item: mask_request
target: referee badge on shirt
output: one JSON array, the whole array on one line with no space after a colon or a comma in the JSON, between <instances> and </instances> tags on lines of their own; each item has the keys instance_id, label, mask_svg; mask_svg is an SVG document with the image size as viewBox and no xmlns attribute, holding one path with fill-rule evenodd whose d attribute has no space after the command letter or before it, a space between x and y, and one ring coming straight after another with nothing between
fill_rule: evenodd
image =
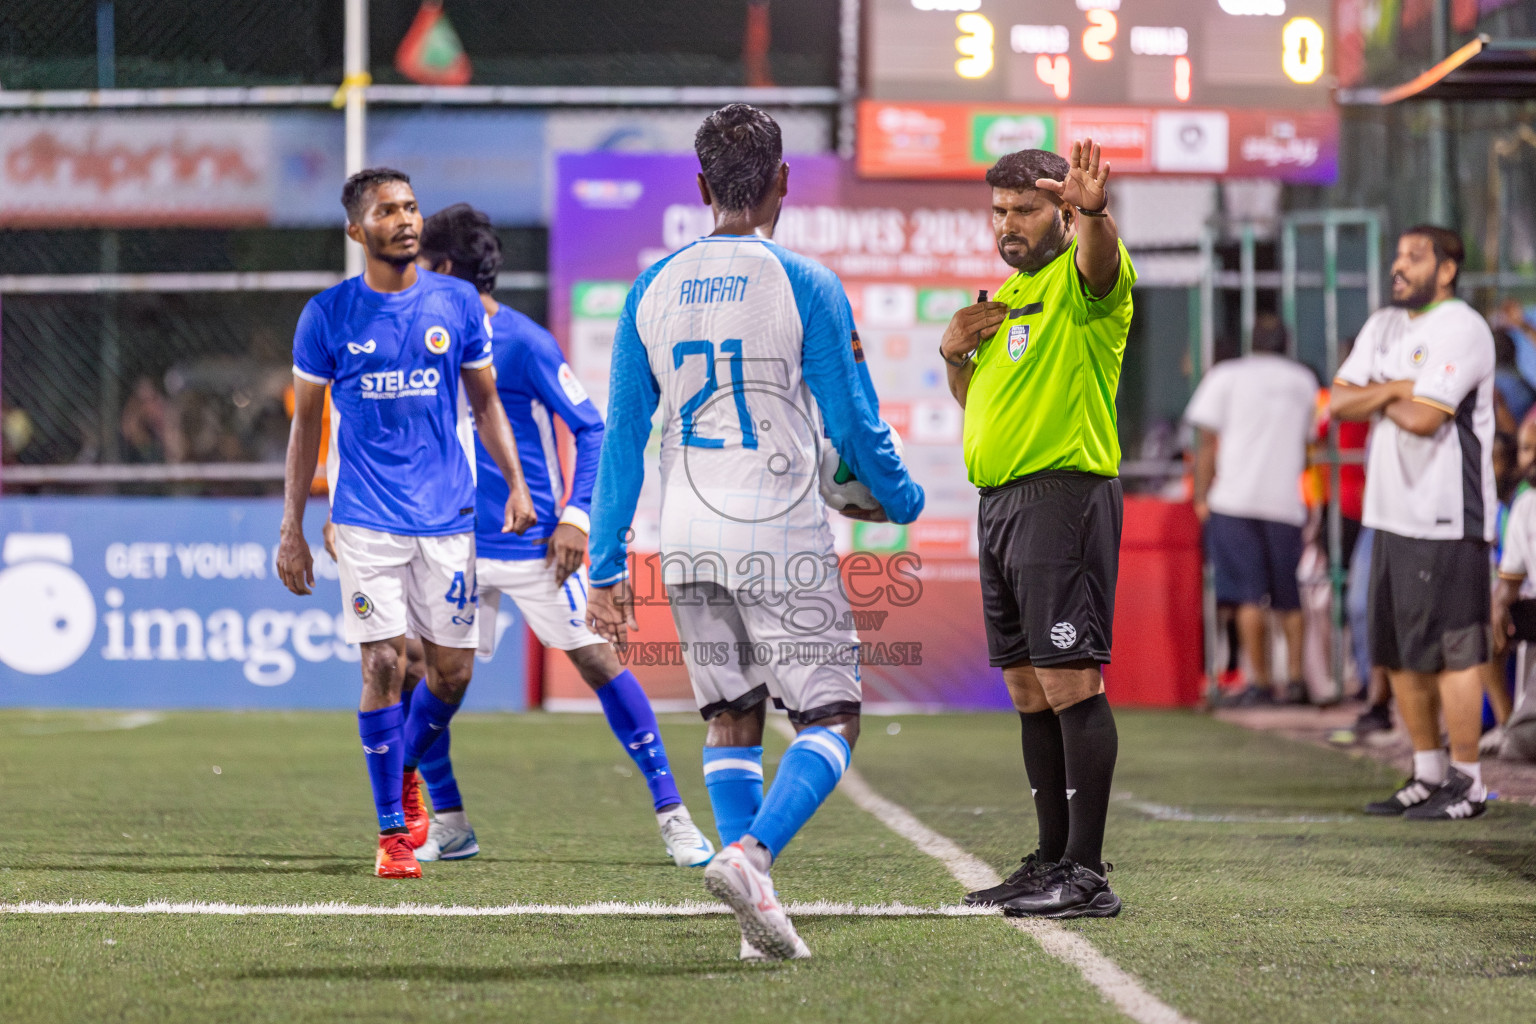
<instances>
[{"instance_id":1,"label":"referee badge on shirt","mask_svg":"<svg viewBox=\"0 0 1536 1024\"><path fill-rule=\"evenodd\" d=\"M1017 324L1010 327L1008 335L1008 351L1012 360L1017 362L1025 352L1029 344L1030 324Z\"/></svg>"},{"instance_id":2,"label":"referee badge on shirt","mask_svg":"<svg viewBox=\"0 0 1536 1024\"><path fill-rule=\"evenodd\" d=\"M435 355L440 355L446 352L450 344L450 337L448 331L443 326L432 326L425 332L425 344L428 351Z\"/></svg>"}]
</instances>

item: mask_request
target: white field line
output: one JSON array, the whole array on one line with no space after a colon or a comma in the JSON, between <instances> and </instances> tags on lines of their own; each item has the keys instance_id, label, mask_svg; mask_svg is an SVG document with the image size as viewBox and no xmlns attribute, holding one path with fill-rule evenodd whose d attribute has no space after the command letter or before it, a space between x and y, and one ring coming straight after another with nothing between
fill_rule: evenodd
<instances>
[{"instance_id":1,"label":"white field line","mask_svg":"<svg viewBox=\"0 0 1536 1024\"><path fill-rule=\"evenodd\" d=\"M37 915L99 914L140 915L297 916L501 917L559 916L663 917L729 915L733 912L723 904L692 901L675 904L607 902L577 905L563 904L518 904L488 907L399 904L392 907L331 902L314 904L268 905L247 905L211 902L180 902L158 901L131 905L78 901L60 903L26 902L0 905L0 914ZM996 916L997 912L960 906L922 907L901 904L859 905L821 901L786 904L787 912L797 916L826 917L949 917Z\"/></svg>"},{"instance_id":2,"label":"white field line","mask_svg":"<svg viewBox=\"0 0 1536 1024\"><path fill-rule=\"evenodd\" d=\"M1078 969L1085 979L1136 1024L1193 1024L1188 1019L1150 993L1133 977L1097 951L1090 942L1053 921L1027 918L1004 918L1009 924L1034 938L1047 953ZM1001 877L989 866L946 837L927 827L906 809L876 793L856 770L851 767L843 776L838 789L856 805L923 852L937 859L967 891L1000 884ZM787 722L773 718L774 727L791 739L794 732Z\"/></svg>"},{"instance_id":3,"label":"white field line","mask_svg":"<svg viewBox=\"0 0 1536 1024\"><path fill-rule=\"evenodd\" d=\"M1320 815L1271 816L1219 813L1197 813L1175 806L1136 800L1126 800L1123 804L1157 821L1169 821L1206 823L1279 824L1345 823L1359 821L1361 816L1345 814Z\"/></svg>"}]
</instances>

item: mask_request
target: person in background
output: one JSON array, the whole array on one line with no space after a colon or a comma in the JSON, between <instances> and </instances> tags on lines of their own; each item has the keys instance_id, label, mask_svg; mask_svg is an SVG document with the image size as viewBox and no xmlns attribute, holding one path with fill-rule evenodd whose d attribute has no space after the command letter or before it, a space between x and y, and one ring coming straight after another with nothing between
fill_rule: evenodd
<instances>
[{"instance_id":1,"label":"person in background","mask_svg":"<svg viewBox=\"0 0 1536 1024\"><path fill-rule=\"evenodd\" d=\"M1307 443L1313 435L1318 384L1311 370L1286 355L1289 337L1277 315L1261 314L1254 325L1251 355L1217 364L1202 380L1184 415L1199 431L1194 484L1194 508L1204 527L1206 547L1214 570L1217 602L1237 606L1238 633L1252 674L1247 686L1225 701L1242 705L1265 702L1306 703L1308 698L1303 676L1304 622L1297 579L1307 513L1299 481L1307 460ZM1286 640L1288 676L1277 690L1271 680L1267 621L1270 610L1280 613Z\"/></svg>"},{"instance_id":2,"label":"person in background","mask_svg":"<svg viewBox=\"0 0 1536 1024\"><path fill-rule=\"evenodd\" d=\"M1370 733L1390 731L1392 727L1390 684L1385 670L1372 664L1370 653L1368 611L1370 565L1374 531L1362 524L1365 483L1365 463L1370 431L1369 423L1361 421L1340 421L1338 425L1338 447L1342 462L1339 471L1339 501L1343 546L1341 556L1348 569L1345 596L1345 605L1353 656L1361 688L1360 695L1369 705L1356 720L1352 731L1356 740ZM1348 358L1355 341L1351 337L1341 353L1342 358Z\"/></svg>"},{"instance_id":3,"label":"person in background","mask_svg":"<svg viewBox=\"0 0 1536 1024\"><path fill-rule=\"evenodd\" d=\"M1531 539L1528 533L1512 528L1514 503L1531 489L1530 475L1536 463L1536 418L1528 412L1517 435L1497 433L1494 440L1493 462L1499 505L1496 539L1493 550L1493 563L1496 573L1493 596L1493 634L1494 654L1484 678L1485 693L1496 724L1483 735L1479 745L1480 754L1497 757L1501 751L1505 725L1513 712L1508 640L1499 623L1500 601L1504 601L1503 610L1507 616L1509 604L1522 596L1521 578L1515 580L1517 585L1506 594L1504 588L1506 552L1512 537L1517 547ZM1526 551L1516 551L1510 561L1511 566L1524 566L1527 558ZM1519 439L1523 435L1526 444L1521 445Z\"/></svg>"},{"instance_id":4,"label":"person in background","mask_svg":"<svg viewBox=\"0 0 1536 1024\"><path fill-rule=\"evenodd\" d=\"M1389 670L1395 702L1413 743L1413 773L1394 794L1366 806L1366 813L1425 821L1466 820L1485 812L1487 798L1478 757L1485 664L1491 658L1489 560L1498 515L1491 457L1494 431L1494 344L1487 322L1456 296L1456 282L1466 251L1456 231L1423 224L1401 234L1392 268L1392 305L1370 315L1350 356L1337 371L1330 406L1336 418L1374 421L1364 507L1366 524L1376 528L1370 591L1373 660ZM1441 721L1451 743L1448 758Z\"/></svg>"},{"instance_id":5,"label":"person in background","mask_svg":"<svg viewBox=\"0 0 1536 1024\"><path fill-rule=\"evenodd\" d=\"M1495 347L1495 387L1515 425L1523 421L1529 411L1536 403L1536 390L1522 375L1517 365L1515 332L1507 327L1498 327L1493 332Z\"/></svg>"}]
</instances>

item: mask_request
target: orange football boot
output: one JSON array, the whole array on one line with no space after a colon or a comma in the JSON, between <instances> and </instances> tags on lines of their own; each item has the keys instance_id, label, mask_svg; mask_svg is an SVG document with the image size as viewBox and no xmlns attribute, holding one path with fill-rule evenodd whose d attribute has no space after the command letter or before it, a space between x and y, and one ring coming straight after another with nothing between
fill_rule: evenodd
<instances>
[{"instance_id":1,"label":"orange football boot","mask_svg":"<svg viewBox=\"0 0 1536 1024\"><path fill-rule=\"evenodd\" d=\"M379 836L379 845L376 857L375 873L378 878L422 878L422 872L409 836L399 833Z\"/></svg>"},{"instance_id":2,"label":"orange football boot","mask_svg":"<svg viewBox=\"0 0 1536 1024\"><path fill-rule=\"evenodd\" d=\"M403 772L402 807L411 846L416 849L425 844L429 835L430 819L421 796L421 785L417 771L413 769Z\"/></svg>"}]
</instances>

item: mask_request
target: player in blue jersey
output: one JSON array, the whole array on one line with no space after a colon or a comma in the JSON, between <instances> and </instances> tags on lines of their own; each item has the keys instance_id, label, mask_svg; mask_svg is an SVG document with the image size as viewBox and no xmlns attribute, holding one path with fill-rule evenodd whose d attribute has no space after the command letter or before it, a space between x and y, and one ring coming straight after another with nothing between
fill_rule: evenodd
<instances>
[{"instance_id":1,"label":"player in blue jersey","mask_svg":"<svg viewBox=\"0 0 1536 1024\"><path fill-rule=\"evenodd\" d=\"M360 644L363 684L358 723L380 829L375 873L381 877L421 877L414 849L426 841L425 831L414 840L406 826L406 803L420 800L417 782L403 772L406 758L446 725L469 683L478 639L474 532L475 498L472 409L480 437L510 485L503 528L522 533L537 519L521 470L512 431L496 391L487 318L472 285L416 267L422 218L406 174L381 167L350 176L342 192L348 236L366 251L365 271L309 300L300 318L294 340L295 412L286 460L284 513L277 562L279 577L295 594L309 594L314 580L312 554L303 534L303 513L318 456L326 387L330 387L331 431L327 470L348 642ZM424 641L427 700L417 699L407 718L401 703L407 628Z\"/></svg>"},{"instance_id":2,"label":"player in blue jersey","mask_svg":"<svg viewBox=\"0 0 1536 1024\"><path fill-rule=\"evenodd\" d=\"M480 653L489 659L497 644L497 613L500 595L510 596L543 645L565 651L585 682L595 691L614 734L645 777L667 852L678 866L702 866L715 850L694 824L673 779L655 715L635 676L621 665L612 647L586 626L589 511L604 428L602 417L572 372L553 336L526 316L497 302L491 295L502 261L500 243L487 217L466 204L457 204L426 218L417 263L436 272L456 276L475 286L492 330L496 386L517 440L518 455L537 514L537 524L519 536L503 530L509 486L485 443L477 443L476 573L481 591ZM415 754L432 798L433 815L426 843L417 851L418 860L463 859L479 852L452 770L449 730L444 729L426 751L407 753L406 770L416 768ZM557 416L574 435L576 455L569 496L555 444L554 422ZM413 689L407 703L436 701L430 690Z\"/></svg>"},{"instance_id":3,"label":"player in blue jersey","mask_svg":"<svg viewBox=\"0 0 1536 1024\"><path fill-rule=\"evenodd\" d=\"M894 522L909 523L922 511L924 496L897 454L859 348L849 304L833 272L770 241L788 186L779 127L765 112L734 103L707 117L696 136L701 197L713 210L715 231L646 269L629 293L613 342L610 404L592 515L591 626L617 645L636 627L626 545L643 480L643 458L655 409L661 404L661 573L701 714L709 723L703 767L723 847L705 870L706 887L734 909L742 930L741 959L784 959L810 956L779 903L769 873L770 865L842 778L858 734L861 702L857 646L817 477L828 439ZM763 794L762 735L768 698L785 708L797 732L767 793Z\"/></svg>"}]
</instances>

